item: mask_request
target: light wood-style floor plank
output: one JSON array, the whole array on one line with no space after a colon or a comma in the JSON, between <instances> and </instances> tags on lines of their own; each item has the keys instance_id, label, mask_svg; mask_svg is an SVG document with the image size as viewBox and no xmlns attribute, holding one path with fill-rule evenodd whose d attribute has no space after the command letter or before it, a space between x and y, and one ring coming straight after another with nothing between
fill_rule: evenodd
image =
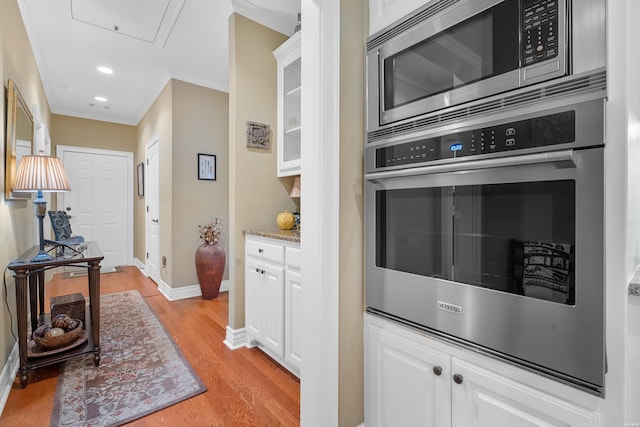
<instances>
[{"instance_id":1,"label":"light wood-style floor plank","mask_svg":"<svg viewBox=\"0 0 640 427\"><path fill-rule=\"evenodd\" d=\"M204 300L199 297L176 301L169 301L159 292L155 283L146 277L136 267L124 267L123 271L101 275L101 295L134 289L138 290L163 324L195 371L208 388L207 392L128 424L134 426L150 427L183 425L196 426L299 426L299 380L259 350L243 348L232 351L223 344L228 320L228 293L222 293L214 300ZM22 390L17 379L14 383L0 420L1 426L48 426L52 410L59 366L50 366L32 372L27 387ZM46 286L46 296L45 307L49 307L49 297L79 292L88 295L86 276L66 278L57 273Z\"/></svg>"}]
</instances>

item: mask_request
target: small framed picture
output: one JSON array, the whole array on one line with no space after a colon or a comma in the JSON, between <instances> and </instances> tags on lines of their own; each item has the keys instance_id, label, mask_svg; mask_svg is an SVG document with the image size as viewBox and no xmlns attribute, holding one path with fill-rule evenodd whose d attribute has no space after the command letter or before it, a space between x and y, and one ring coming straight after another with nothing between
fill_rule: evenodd
<instances>
[{"instance_id":1,"label":"small framed picture","mask_svg":"<svg viewBox=\"0 0 640 427\"><path fill-rule=\"evenodd\" d=\"M141 197L140 198L144 197L144 162L142 162L137 165L137 185L138 197Z\"/></svg>"},{"instance_id":2,"label":"small framed picture","mask_svg":"<svg viewBox=\"0 0 640 427\"><path fill-rule=\"evenodd\" d=\"M198 153L198 180L216 180L216 155Z\"/></svg>"}]
</instances>

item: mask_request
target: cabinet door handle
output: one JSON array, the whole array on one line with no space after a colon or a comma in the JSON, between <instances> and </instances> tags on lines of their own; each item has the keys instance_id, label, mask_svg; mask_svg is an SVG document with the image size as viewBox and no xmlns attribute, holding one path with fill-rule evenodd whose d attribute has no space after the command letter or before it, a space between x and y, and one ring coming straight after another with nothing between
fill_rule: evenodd
<instances>
[{"instance_id":1,"label":"cabinet door handle","mask_svg":"<svg viewBox=\"0 0 640 427\"><path fill-rule=\"evenodd\" d=\"M436 376L440 376L442 373L442 367L438 366L434 366L433 368L433 372Z\"/></svg>"},{"instance_id":2,"label":"cabinet door handle","mask_svg":"<svg viewBox=\"0 0 640 427\"><path fill-rule=\"evenodd\" d=\"M263 253L263 249L261 248L259 248L258 251L261 255Z\"/></svg>"},{"instance_id":3,"label":"cabinet door handle","mask_svg":"<svg viewBox=\"0 0 640 427\"><path fill-rule=\"evenodd\" d=\"M265 275L263 274L265 274L265 270L261 270L261 274Z\"/></svg>"},{"instance_id":4,"label":"cabinet door handle","mask_svg":"<svg viewBox=\"0 0 640 427\"><path fill-rule=\"evenodd\" d=\"M259 273L260 273L260 269L258 268L256 268L256 272Z\"/></svg>"},{"instance_id":5,"label":"cabinet door handle","mask_svg":"<svg viewBox=\"0 0 640 427\"><path fill-rule=\"evenodd\" d=\"M457 384L462 384L463 382L463 376L460 374L454 374L453 377L453 381Z\"/></svg>"}]
</instances>

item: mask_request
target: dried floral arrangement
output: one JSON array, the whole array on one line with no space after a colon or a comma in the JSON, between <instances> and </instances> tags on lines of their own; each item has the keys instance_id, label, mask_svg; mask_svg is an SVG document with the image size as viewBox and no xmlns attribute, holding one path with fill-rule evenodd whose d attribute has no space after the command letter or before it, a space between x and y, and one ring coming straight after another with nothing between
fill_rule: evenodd
<instances>
[{"instance_id":1,"label":"dried floral arrangement","mask_svg":"<svg viewBox=\"0 0 640 427\"><path fill-rule=\"evenodd\" d=\"M199 225L198 227L201 239L205 241L209 245L217 243L222 239L222 217L214 218L207 224L205 225Z\"/></svg>"}]
</instances>

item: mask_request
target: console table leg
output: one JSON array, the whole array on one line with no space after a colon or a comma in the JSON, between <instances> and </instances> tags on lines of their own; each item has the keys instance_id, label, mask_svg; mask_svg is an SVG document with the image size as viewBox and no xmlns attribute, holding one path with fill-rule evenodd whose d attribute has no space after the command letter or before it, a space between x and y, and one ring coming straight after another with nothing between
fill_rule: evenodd
<instances>
[{"instance_id":1,"label":"console table leg","mask_svg":"<svg viewBox=\"0 0 640 427\"><path fill-rule=\"evenodd\" d=\"M26 369L22 369L21 367L20 372L20 384L22 389L26 388L27 383L28 379L28 375L27 374L28 370Z\"/></svg>"}]
</instances>

